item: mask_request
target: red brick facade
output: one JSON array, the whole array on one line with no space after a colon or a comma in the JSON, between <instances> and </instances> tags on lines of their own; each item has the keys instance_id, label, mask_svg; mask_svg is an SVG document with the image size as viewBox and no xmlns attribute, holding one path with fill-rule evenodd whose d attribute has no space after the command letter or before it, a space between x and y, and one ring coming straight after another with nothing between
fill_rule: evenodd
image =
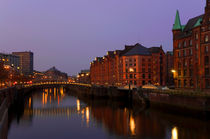
<instances>
[{"instance_id":1,"label":"red brick facade","mask_svg":"<svg viewBox=\"0 0 210 139\"><path fill-rule=\"evenodd\" d=\"M147 48L144 47L139 44L137 44L133 46L125 46L125 50L119 50L108 52L106 56L102 57L98 57L92 62L91 63L90 72L91 80L91 84L110 86L124 86L130 84L137 86L141 86L149 83L157 85L165 85L166 83L165 78L166 80L166 71L165 73L166 67L165 54L161 47L157 47Z\"/></svg>"},{"instance_id":2,"label":"red brick facade","mask_svg":"<svg viewBox=\"0 0 210 139\"><path fill-rule=\"evenodd\" d=\"M209 62L210 54L210 50L209 52L210 47L209 43L210 27L210 2L207 0L206 8L205 10L205 14L194 18L190 19L186 25L184 26L179 23L179 17L178 12L176 19L173 30L173 38L174 64L174 68L176 72L174 74L175 80L175 84L176 88L193 89L206 89L210 88L210 70L209 72L210 65L209 67L210 61Z\"/></svg>"}]
</instances>

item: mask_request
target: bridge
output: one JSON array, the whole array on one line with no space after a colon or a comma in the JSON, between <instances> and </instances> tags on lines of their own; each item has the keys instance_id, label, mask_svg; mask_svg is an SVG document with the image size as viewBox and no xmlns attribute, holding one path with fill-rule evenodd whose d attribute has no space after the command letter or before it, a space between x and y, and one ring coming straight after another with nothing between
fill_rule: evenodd
<instances>
[{"instance_id":1,"label":"bridge","mask_svg":"<svg viewBox=\"0 0 210 139\"><path fill-rule=\"evenodd\" d=\"M35 87L43 86L54 85L74 85L81 86L90 87L93 85L89 84L77 83L67 82L63 81L65 82L41 82L28 84L22 85L20 86L24 88Z\"/></svg>"}]
</instances>

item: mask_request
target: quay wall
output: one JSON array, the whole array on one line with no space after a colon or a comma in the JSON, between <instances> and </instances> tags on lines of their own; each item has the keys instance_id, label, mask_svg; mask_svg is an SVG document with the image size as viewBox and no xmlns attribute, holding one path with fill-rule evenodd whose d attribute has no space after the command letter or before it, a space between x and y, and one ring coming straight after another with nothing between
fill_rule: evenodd
<instances>
[{"instance_id":1,"label":"quay wall","mask_svg":"<svg viewBox=\"0 0 210 139\"><path fill-rule=\"evenodd\" d=\"M190 95L184 92L182 93L171 93L170 90L166 91L156 90L151 90L141 89L139 90L133 90L132 94L133 96L133 100L136 102L144 100L149 103L150 107L154 107L163 108L170 111L185 113L191 113L191 114L200 112L205 114L206 113L210 113L210 96L206 96L201 94L196 94Z\"/></svg>"}]
</instances>

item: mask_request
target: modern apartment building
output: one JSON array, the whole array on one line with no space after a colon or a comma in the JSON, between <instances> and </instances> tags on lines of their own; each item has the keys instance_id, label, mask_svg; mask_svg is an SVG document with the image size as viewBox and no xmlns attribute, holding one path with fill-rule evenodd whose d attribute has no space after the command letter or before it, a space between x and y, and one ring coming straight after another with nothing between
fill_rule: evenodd
<instances>
[{"instance_id":1,"label":"modern apartment building","mask_svg":"<svg viewBox=\"0 0 210 139\"><path fill-rule=\"evenodd\" d=\"M29 51L30 52L14 52L11 54L18 56L19 56L20 60L20 70L22 74L27 75L32 75L33 73L33 53Z\"/></svg>"}]
</instances>

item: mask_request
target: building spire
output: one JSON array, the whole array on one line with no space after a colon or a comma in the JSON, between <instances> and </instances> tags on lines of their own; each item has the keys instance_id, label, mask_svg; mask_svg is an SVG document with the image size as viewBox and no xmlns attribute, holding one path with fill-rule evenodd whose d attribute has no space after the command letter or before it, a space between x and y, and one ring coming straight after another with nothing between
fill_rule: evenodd
<instances>
[{"instance_id":1,"label":"building spire","mask_svg":"<svg viewBox=\"0 0 210 139\"><path fill-rule=\"evenodd\" d=\"M176 15L175 22L173 26L173 30L178 30L182 29L181 23L180 19L179 12L177 9Z\"/></svg>"}]
</instances>

